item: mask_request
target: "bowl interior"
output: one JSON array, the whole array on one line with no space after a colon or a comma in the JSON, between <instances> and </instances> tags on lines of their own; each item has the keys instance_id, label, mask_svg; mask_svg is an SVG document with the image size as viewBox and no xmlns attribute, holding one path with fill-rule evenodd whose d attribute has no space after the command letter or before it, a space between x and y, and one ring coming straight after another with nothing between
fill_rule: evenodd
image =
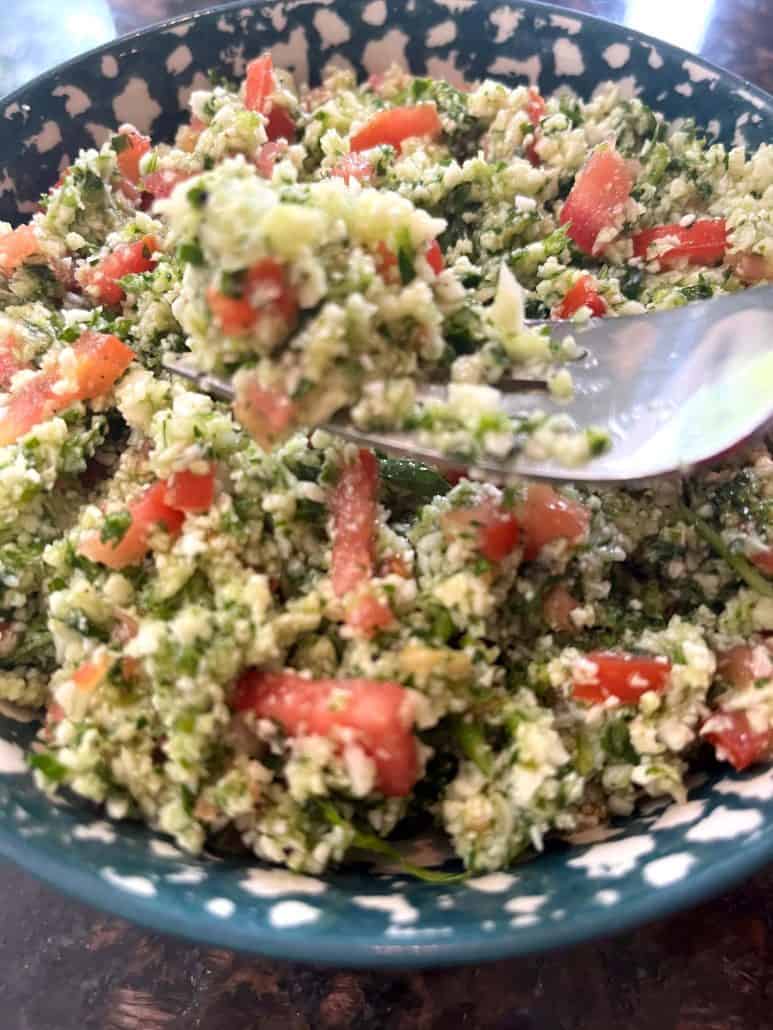
<instances>
[{"instance_id":1,"label":"bowl interior","mask_svg":"<svg viewBox=\"0 0 773 1030\"><path fill-rule=\"evenodd\" d=\"M390 871L355 867L320 879L254 865L187 856L143 826L109 823L99 811L63 800L53 804L38 792L25 770L23 750L34 728L0 716L0 852L73 894L133 919L207 942L286 957L359 965L472 961L560 945L657 916L720 888L773 856L773 769L740 776L717 770L697 784L687 804L649 812L573 844L553 846L540 860L453 886L422 884ZM756 145L773 137L773 101L760 90L675 48L597 19L537 3L502 4L496 0L350 0L345 9L323 0L300 0L257 7L235 6L195 14L115 42L53 70L0 102L0 218L15 222L27 215L80 148L102 143L116 124L129 120L156 139L171 139L192 89L208 87L208 68L239 78L248 58L270 47L277 65L292 69L298 81L316 84L332 65L352 67L360 77L382 71L395 60L415 72L448 78L457 84L489 76L509 82L537 82L544 93L566 86L587 98L602 81L616 81L623 97L636 95L671 118L689 116L723 142ZM431 864L436 857L428 842L417 843L415 860Z\"/></svg>"}]
</instances>

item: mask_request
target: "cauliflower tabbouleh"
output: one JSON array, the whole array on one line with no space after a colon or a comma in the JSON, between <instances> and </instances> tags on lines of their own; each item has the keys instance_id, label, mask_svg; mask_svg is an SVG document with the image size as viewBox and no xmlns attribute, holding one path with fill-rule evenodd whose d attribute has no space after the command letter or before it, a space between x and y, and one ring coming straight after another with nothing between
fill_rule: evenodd
<instances>
[{"instance_id":1,"label":"cauliflower tabbouleh","mask_svg":"<svg viewBox=\"0 0 773 1030\"><path fill-rule=\"evenodd\" d=\"M395 71L358 86L344 71L301 93L264 55L249 64L246 82L192 94L192 116L169 147L123 125L101 149L81 152L30 222L1 236L0 489L2 608L0 695L7 704L46 711L30 761L41 789L68 788L116 817L141 818L189 850L241 847L293 869L320 872L356 848L390 850L384 839L434 822L470 871L500 869L545 840L631 813L643 796L684 797L687 770L713 753L741 769L773 751L773 462L765 444L746 448L716 469L642 488L560 488L518 482L504 490L345 445L316 426L343 405L364 425L414 425L456 452L548 445L557 427L506 421L493 403L490 385L515 368L548 366L556 393L572 387L548 334L527 326L525 319L606 317L672 307L773 277L773 147L727 150L607 87L588 103L488 81L467 92ZM235 411L164 372L163 357L181 355L240 384ZM449 404L421 410L415 403L414 379L443 367L454 383ZM606 443L590 431L563 437L578 460Z\"/></svg>"}]
</instances>

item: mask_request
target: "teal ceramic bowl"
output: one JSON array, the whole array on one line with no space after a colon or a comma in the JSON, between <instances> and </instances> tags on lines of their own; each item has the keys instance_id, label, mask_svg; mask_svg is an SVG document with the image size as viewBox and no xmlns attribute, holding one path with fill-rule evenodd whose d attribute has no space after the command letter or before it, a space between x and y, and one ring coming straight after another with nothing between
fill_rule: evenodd
<instances>
[{"instance_id":1,"label":"teal ceramic bowl","mask_svg":"<svg viewBox=\"0 0 773 1030\"><path fill-rule=\"evenodd\" d=\"M359 866L318 879L249 863L187 856L143 826L108 822L101 813L80 803L51 803L37 792L26 769L23 752L34 728L0 717L0 853L72 895L159 930L175 932L199 942L285 958L355 966L422 965L478 961L558 947L651 920L717 892L773 858L773 769L756 769L743 776L716 769L696 784L687 803L651 811L573 844L553 845L545 855L512 870L444 886L415 882L388 869ZM773 138L773 98L744 81L672 47L601 20L536 3L481 0L353 0L337 7L327 0L298 0L261 6L229 6L184 17L107 45L41 76L0 103L0 218L16 221L27 214L79 148L103 142L111 126L128 119L158 140L171 137L190 92L213 66L238 77L247 58L271 47L276 65L292 68L298 80L316 83L332 63L346 64L362 75L378 72L397 59L414 71L464 81L493 75L511 83L537 80L544 93L566 84L587 97L601 81L617 80L624 95L637 94L670 117L690 115L725 142L746 140L751 146ZM418 845L417 861L433 862L432 850Z\"/></svg>"}]
</instances>

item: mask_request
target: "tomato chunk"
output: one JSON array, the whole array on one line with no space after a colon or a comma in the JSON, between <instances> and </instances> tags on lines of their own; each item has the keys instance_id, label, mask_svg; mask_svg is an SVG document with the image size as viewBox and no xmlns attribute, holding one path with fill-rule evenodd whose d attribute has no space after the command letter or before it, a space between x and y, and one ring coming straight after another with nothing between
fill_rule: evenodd
<instances>
[{"instance_id":1,"label":"tomato chunk","mask_svg":"<svg viewBox=\"0 0 773 1030\"><path fill-rule=\"evenodd\" d=\"M718 759L729 761L738 772L758 762L770 760L773 747L773 732L769 729L758 731L753 729L747 713L742 711L719 712L710 717L701 733L714 747Z\"/></svg>"},{"instance_id":2,"label":"tomato chunk","mask_svg":"<svg viewBox=\"0 0 773 1030\"><path fill-rule=\"evenodd\" d=\"M125 298L125 293L118 281L127 274L136 274L152 270L157 265L151 256L158 247L155 237L148 235L135 242L121 244L104 258L95 266L84 271L83 277L96 293L98 298L102 303L114 306L120 304Z\"/></svg>"},{"instance_id":3,"label":"tomato chunk","mask_svg":"<svg viewBox=\"0 0 773 1030\"><path fill-rule=\"evenodd\" d=\"M752 563L765 574L769 575L773 575L773 548L767 547L762 550L756 551L749 556Z\"/></svg>"},{"instance_id":4,"label":"tomato chunk","mask_svg":"<svg viewBox=\"0 0 773 1030\"><path fill-rule=\"evenodd\" d=\"M146 490L138 500L129 505L130 522L126 531L119 541L103 541L98 532L87 535L81 540L78 551L91 560L113 569L120 569L141 562L148 552L150 532L157 526L162 526L172 536L178 535L184 519L183 512L171 508L165 501L167 485L164 481L158 481Z\"/></svg>"},{"instance_id":5,"label":"tomato chunk","mask_svg":"<svg viewBox=\"0 0 773 1030\"><path fill-rule=\"evenodd\" d=\"M590 309L592 316L602 316L606 313L607 307L605 301L598 293L595 281L592 276L586 274L581 276L568 291L557 311L557 316L562 319L571 318L582 306Z\"/></svg>"},{"instance_id":6,"label":"tomato chunk","mask_svg":"<svg viewBox=\"0 0 773 1030\"><path fill-rule=\"evenodd\" d=\"M105 655L95 661L81 664L73 673L72 679L77 688L83 692L90 693L101 683L110 667L111 663L109 656Z\"/></svg>"},{"instance_id":7,"label":"tomato chunk","mask_svg":"<svg viewBox=\"0 0 773 1030\"><path fill-rule=\"evenodd\" d=\"M266 125L266 133L269 141L285 140L291 142L295 139L296 127L292 116L286 108L272 101L270 111L267 116Z\"/></svg>"},{"instance_id":8,"label":"tomato chunk","mask_svg":"<svg viewBox=\"0 0 773 1030\"><path fill-rule=\"evenodd\" d=\"M373 165L367 158L358 153L351 153L341 158L330 170L331 176L343 178L348 185L353 179L365 183L370 182L374 172Z\"/></svg>"},{"instance_id":9,"label":"tomato chunk","mask_svg":"<svg viewBox=\"0 0 773 1030\"><path fill-rule=\"evenodd\" d=\"M727 238L726 228L724 219L695 221L691 226L684 227L676 223L643 230L632 237L634 255L647 260L651 246L659 240L674 240L673 245L657 255L658 264L664 268L670 268L684 260L690 265L713 265L723 260Z\"/></svg>"},{"instance_id":10,"label":"tomato chunk","mask_svg":"<svg viewBox=\"0 0 773 1030\"><path fill-rule=\"evenodd\" d=\"M634 178L625 161L616 150L606 147L593 152L579 172L560 214L560 223L568 226L568 233L578 247L587 254L593 254L597 237L602 230L622 223L624 205L629 198Z\"/></svg>"},{"instance_id":11,"label":"tomato chunk","mask_svg":"<svg viewBox=\"0 0 773 1030\"><path fill-rule=\"evenodd\" d=\"M501 561L517 547L520 535L519 525L515 513L488 499L470 508L455 509L445 514L442 519L444 529L459 534L472 531L476 537L476 545L482 556L491 561Z\"/></svg>"},{"instance_id":12,"label":"tomato chunk","mask_svg":"<svg viewBox=\"0 0 773 1030\"><path fill-rule=\"evenodd\" d=\"M424 137L435 138L441 134L442 127L434 102L407 107L396 107L378 112L360 129L350 138L350 151L355 152L367 150L380 145L390 145L398 149L404 140L415 137Z\"/></svg>"},{"instance_id":13,"label":"tomato chunk","mask_svg":"<svg viewBox=\"0 0 773 1030\"><path fill-rule=\"evenodd\" d=\"M255 164L258 171L261 176L266 179L271 179L276 162L286 149L286 144L282 141L269 141L261 146L255 159Z\"/></svg>"},{"instance_id":14,"label":"tomato chunk","mask_svg":"<svg viewBox=\"0 0 773 1030\"><path fill-rule=\"evenodd\" d=\"M529 95L525 106L525 110L533 126L537 126L546 113L546 102L536 87L530 86L528 91Z\"/></svg>"},{"instance_id":15,"label":"tomato chunk","mask_svg":"<svg viewBox=\"0 0 773 1030\"><path fill-rule=\"evenodd\" d=\"M0 237L0 271L6 275L9 275L30 256L40 251L39 243L32 226L24 224L18 227L11 232Z\"/></svg>"},{"instance_id":16,"label":"tomato chunk","mask_svg":"<svg viewBox=\"0 0 773 1030\"><path fill-rule=\"evenodd\" d=\"M371 451L362 448L355 459L344 466L333 492L331 507L334 521L331 572L333 588L336 596L340 597L371 579L374 571L379 474L377 460Z\"/></svg>"},{"instance_id":17,"label":"tomato chunk","mask_svg":"<svg viewBox=\"0 0 773 1030\"><path fill-rule=\"evenodd\" d=\"M169 507L187 513L199 513L208 511L211 507L214 500L215 490L215 472L211 469L203 474L198 474L185 470L173 474L167 482L164 500Z\"/></svg>"},{"instance_id":18,"label":"tomato chunk","mask_svg":"<svg viewBox=\"0 0 773 1030\"><path fill-rule=\"evenodd\" d=\"M235 416L257 442L267 449L284 436L295 422L297 411L296 406L286 394L278 389L267 388L260 385L253 373L248 372L239 374L235 380L236 396L233 407Z\"/></svg>"},{"instance_id":19,"label":"tomato chunk","mask_svg":"<svg viewBox=\"0 0 773 1030\"><path fill-rule=\"evenodd\" d=\"M74 368L37 373L11 394L0 412L0 447L13 443L36 425L51 418L58 412L64 410L76 401L90 400L107 392L126 369L134 357L134 353L114 335L86 331L73 346L75 357Z\"/></svg>"},{"instance_id":20,"label":"tomato chunk","mask_svg":"<svg viewBox=\"0 0 773 1030\"><path fill-rule=\"evenodd\" d=\"M590 512L580 504L560 495L550 485L534 483L529 486L525 502L517 509L517 516L524 538L524 557L528 560L535 558L546 544L558 539L566 539L572 543L577 543L586 535L590 522Z\"/></svg>"},{"instance_id":21,"label":"tomato chunk","mask_svg":"<svg viewBox=\"0 0 773 1030\"><path fill-rule=\"evenodd\" d=\"M232 297L222 292L213 285L209 286L206 292L207 303L214 317L224 332L229 335L240 335L252 329L261 318L281 318L288 325L293 323L297 314L297 304L294 294L285 282L284 268L272 258L266 258L259 261L246 273L242 296Z\"/></svg>"},{"instance_id":22,"label":"tomato chunk","mask_svg":"<svg viewBox=\"0 0 773 1030\"><path fill-rule=\"evenodd\" d=\"M19 358L19 347L18 343L12 335L9 335L0 341L0 390L6 390L10 385L13 375L17 372L27 367Z\"/></svg>"},{"instance_id":23,"label":"tomato chunk","mask_svg":"<svg viewBox=\"0 0 773 1030\"><path fill-rule=\"evenodd\" d=\"M662 691L667 685L671 667L670 662L666 659L644 657L620 652L599 651L586 654L586 660L595 666L595 673L587 673L584 667L575 670L572 692L575 698L593 703L601 703L612 696L623 703L636 703L643 694L649 691Z\"/></svg>"},{"instance_id":24,"label":"tomato chunk","mask_svg":"<svg viewBox=\"0 0 773 1030\"><path fill-rule=\"evenodd\" d=\"M362 636L370 637L376 632L389 626L394 623L394 616L389 606L380 600L369 590L357 598L347 607L345 621L350 628Z\"/></svg>"},{"instance_id":25,"label":"tomato chunk","mask_svg":"<svg viewBox=\"0 0 773 1030\"><path fill-rule=\"evenodd\" d=\"M433 239L428 246L425 256L428 263L437 276L444 270L444 260L442 251L437 240Z\"/></svg>"},{"instance_id":26,"label":"tomato chunk","mask_svg":"<svg viewBox=\"0 0 773 1030\"><path fill-rule=\"evenodd\" d=\"M178 170L167 169L154 171L143 177L142 182L142 189L146 192L152 194L154 199L160 199L168 197L177 185L191 177L189 173Z\"/></svg>"},{"instance_id":27,"label":"tomato chunk","mask_svg":"<svg viewBox=\"0 0 773 1030\"><path fill-rule=\"evenodd\" d=\"M140 179L140 159L150 150L151 144L150 138L141 134L135 130L121 128L118 134L128 141L117 155L117 165L124 178L135 185Z\"/></svg>"},{"instance_id":28,"label":"tomato chunk","mask_svg":"<svg viewBox=\"0 0 773 1030\"><path fill-rule=\"evenodd\" d=\"M238 711L252 711L260 718L271 719L279 723L289 736L320 735L344 745L350 740L357 742L375 763L377 774L376 786L385 796L407 796L418 778L419 768L416 742L412 732L413 708L410 694L397 683L364 679L330 679L310 680L289 672L275 673L250 670L242 675L235 689L233 707Z\"/></svg>"},{"instance_id":29,"label":"tomato chunk","mask_svg":"<svg viewBox=\"0 0 773 1030\"><path fill-rule=\"evenodd\" d=\"M273 71L273 61L270 53L266 53L248 63L246 71L245 92L245 108L265 114L267 102L275 88L275 81Z\"/></svg>"}]
</instances>

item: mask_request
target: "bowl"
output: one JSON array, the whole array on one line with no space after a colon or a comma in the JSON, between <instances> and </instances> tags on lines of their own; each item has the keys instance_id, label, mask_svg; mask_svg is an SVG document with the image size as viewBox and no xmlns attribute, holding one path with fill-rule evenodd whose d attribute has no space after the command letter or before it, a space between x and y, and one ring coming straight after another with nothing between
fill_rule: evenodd
<instances>
[{"instance_id":1,"label":"bowl","mask_svg":"<svg viewBox=\"0 0 773 1030\"><path fill-rule=\"evenodd\" d=\"M69 799L50 801L36 790L23 757L35 727L0 716L0 853L73 896L159 930L177 933L199 942L284 958L351 966L420 965L474 962L558 947L653 919L719 891L773 857L773 769L754 769L741 776L723 769L704 774L685 804L649 809L630 820L549 848L543 856L510 870L443 885L413 881L393 870L359 865L317 879L249 862L186 855L142 825L109 822L101 812ZM523 0L512 8L500 0L350 0L344 8L323 0L299 0L260 6L228 6L181 17L111 43L48 72L0 102L0 218L15 222L25 218L79 148L102 143L115 124L128 120L157 140L171 138L192 89L206 85L210 67L240 77L247 59L270 47L275 63L314 85L332 64L351 66L362 76L384 70L392 61L458 83L492 75L512 84L528 80L547 92L566 84L587 98L601 81L617 81L623 96L636 94L671 118L689 115L724 142L759 143L773 138L773 99L749 83L669 45L593 17ZM415 842L416 861L433 862L430 842Z\"/></svg>"}]
</instances>

